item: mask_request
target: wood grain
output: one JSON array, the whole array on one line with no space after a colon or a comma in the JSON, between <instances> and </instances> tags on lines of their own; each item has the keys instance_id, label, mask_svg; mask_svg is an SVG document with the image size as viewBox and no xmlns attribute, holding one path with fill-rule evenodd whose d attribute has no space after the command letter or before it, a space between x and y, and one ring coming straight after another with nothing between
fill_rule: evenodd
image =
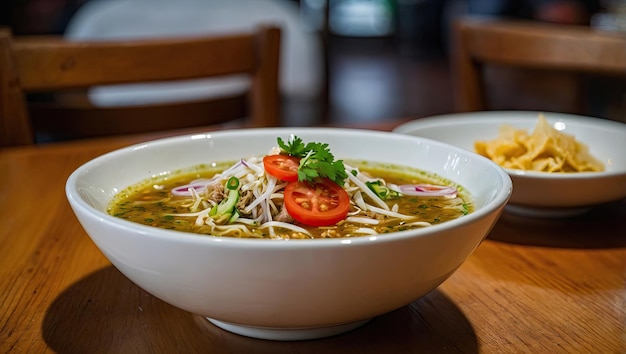
<instances>
[{"instance_id":1,"label":"wood grain","mask_svg":"<svg viewBox=\"0 0 626 354\"><path fill-rule=\"evenodd\" d=\"M64 184L70 173L82 163L100 154L125 145L162 136L148 135L0 149L0 215L4 216L0 234L0 352L7 353L120 353L125 352L286 353L440 353L624 353L626 349L626 237L626 199L598 207L579 218L555 220L527 219L504 213L488 237L451 278L434 291L409 305L373 319L363 327L342 335L318 340L293 342L263 341L240 336L221 330L200 317L173 307L153 297L129 281L111 265L83 231L65 199ZM389 123L365 128L390 129L395 125Z\"/></svg>"}]
</instances>

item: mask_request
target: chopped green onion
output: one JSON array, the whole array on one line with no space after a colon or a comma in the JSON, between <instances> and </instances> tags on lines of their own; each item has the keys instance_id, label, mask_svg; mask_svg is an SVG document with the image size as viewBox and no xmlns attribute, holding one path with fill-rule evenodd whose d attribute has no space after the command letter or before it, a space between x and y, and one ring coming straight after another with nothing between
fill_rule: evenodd
<instances>
[{"instance_id":1,"label":"chopped green onion","mask_svg":"<svg viewBox=\"0 0 626 354\"><path fill-rule=\"evenodd\" d=\"M379 180L375 181L371 181L365 182L365 183L369 189L373 192L380 198L383 200L386 200L390 198L394 198L399 197L399 193L388 188Z\"/></svg>"},{"instance_id":2,"label":"chopped green onion","mask_svg":"<svg viewBox=\"0 0 626 354\"><path fill-rule=\"evenodd\" d=\"M236 221L240 216L240 214L236 208L234 208L234 209L231 216L228 221L228 224L230 224Z\"/></svg>"},{"instance_id":3,"label":"chopped green onion","mask_svg":"<svg viewBox=\"0 0 626 354\"><path fill-rule=\"evenodd\" d=\"M226 184L226 188L230 190L236 190L239 186L239 180L238 178L233 176L234 177L230 177Z\"/></svg>"}]
</instances>

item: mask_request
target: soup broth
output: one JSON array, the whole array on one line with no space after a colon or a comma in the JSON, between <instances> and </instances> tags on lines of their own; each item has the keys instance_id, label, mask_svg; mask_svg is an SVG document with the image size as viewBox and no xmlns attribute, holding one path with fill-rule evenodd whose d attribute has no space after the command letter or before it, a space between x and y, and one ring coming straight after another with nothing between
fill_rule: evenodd
<instances>
[{"instance_id":1,"label":"soup broth","mask_svg":"<svg viewBox=\"0 0 626 354\"><path fill-rule=\"evenodd\" d=\"M173 195L172 191L193 181L209 179L227 168L233 163L222 163L209 166L205 165L197 166L191 169L149 179L127 188L115 197L108 210L111 215L135 222L155 227L199 234L248 238L272 238L297 239L350 237L383 234L434 225L464 216L473 211L469 196L461 187L427 172L406 167L360 161L350 161L351 168L374 179L381 179L388 185L401 185L434 184L454 187L458 193L453 196L423 196L399 195L390 190L392 196L385 200L390 215L385 215L375 212L381 207L373 207L369 210L364 210L358 202L351 202L349 216L335 225L330 226L312 227L291 220L287 222L298 228L302 228L305 232L283 227L277 223L267 223L271 226L263 226L258 223L244 222L252 218L243 211L239 211L240 220L217 227L200 220L202 211L212 206L205 201L200 201L198 196L193 197ZM278 197L269 204L274 211L273 221L277 218L283 206L282 198ZM368 205L373 204L371 198L366 193L361 199ZM242 192L241 199L252 197ZM393 217L397 214L404 217Z\"/></svg>"}]
</instances>

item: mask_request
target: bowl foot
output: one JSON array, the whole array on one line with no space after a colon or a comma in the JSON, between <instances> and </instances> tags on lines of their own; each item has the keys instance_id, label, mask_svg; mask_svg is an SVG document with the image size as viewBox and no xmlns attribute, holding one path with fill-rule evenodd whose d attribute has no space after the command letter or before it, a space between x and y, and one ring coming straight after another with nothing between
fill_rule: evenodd
<instances>
[{"instance_id":1,"label":"bowl foot","mask_svg":"<svg viewBox=\"0 0 626 354\"><path fill-rule=\"evenodd\" d=\"M323 327L295 328L283 328L261 327L249 326L215 320L216 319L206 318L213 324L227 331L244 336L261 339L283 341L290 341L316 339L340 334L357 328L367 323L370 319L343 324Z\"/></svg>"}]
</instances>

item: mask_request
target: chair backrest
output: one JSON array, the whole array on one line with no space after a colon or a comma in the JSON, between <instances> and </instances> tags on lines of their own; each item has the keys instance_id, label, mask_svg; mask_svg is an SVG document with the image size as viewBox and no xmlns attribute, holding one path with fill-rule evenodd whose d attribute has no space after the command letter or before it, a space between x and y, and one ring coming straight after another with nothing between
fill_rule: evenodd
<instances>
[{"instance_id":1,"label":"chair backrest","mask_svg":"<svg viewBox=\"0 0 626 354\"><path fill-rule=\"evenodd\" d=\"M577 73L593 73L626 78L626 36L601 32L582 26L562 25L511 20L462 17L454 23L452 67L457 111L478 111L488 109L483 69L489 64L510 67L547 70L552 72Z\"/></svg>"},{"instance_id":2,"label":"chair backrest","mask_svg":"<svg viewBox=\"0 0 626 354\"><path fill-rule=\"evenodd\" d=\"M0 146L7 146L34 143L37 131L71 137L87 137L212 125L239 118L243 125L254 127L280 125L279 67L281 31L279 27L260 26L256 31L201 37L113 41L68 41L54 36L13 37L10 29L0 28ZM190 102L125 108L105 108L92 106L85 99L75 100L76 94L94 86L140 82L147 83L215 77L227 75L247 75L250 80L249 90L236 96ZM43 93L49 94L61 90L60 97L66 98L53 102L30 103L27 98Z\"/></svg>"}]
</instances>

